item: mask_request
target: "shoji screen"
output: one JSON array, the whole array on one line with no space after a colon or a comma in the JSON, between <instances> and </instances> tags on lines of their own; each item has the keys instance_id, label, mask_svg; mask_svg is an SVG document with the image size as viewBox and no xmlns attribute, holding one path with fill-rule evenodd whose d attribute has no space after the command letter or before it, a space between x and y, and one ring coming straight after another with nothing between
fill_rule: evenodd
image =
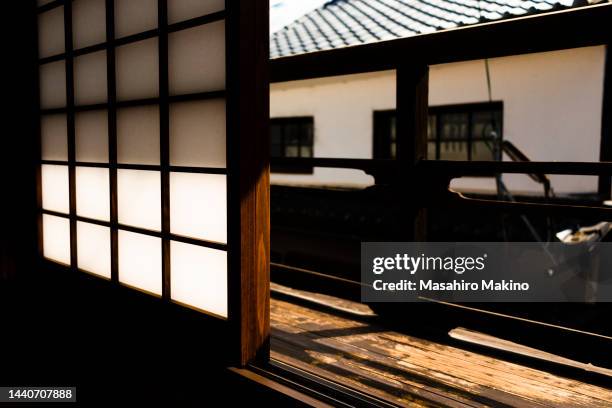
<instances>
[{"instance_id":1,"label":"shoji screen","mask_svg":"<svg viewBox=\"0 0 612 408\"><path fill-rule=\"evenodd\" d=\"M267 284L267 259L258 266L244 260L250 255L268 257L243 232L250 228L260 232L257 238L267 251L267 218L246 220L257 212L267 215L267 207L243 207L252 197L267 204L267 168L263 150L248 145L265 132L267 83L261 66L267 59L267 38L267 1L231 1L215 0L67 0L38 2L41 163L40 169L42 254L44 259L67 266L77 273L87 273L223 319L231 318L232 308L240 319L246 281L263 272L263 284ZM256 47L242 47L258 38ZM262 107L252 109L258 97ZM229 261L228 252L235 255L236 262ZM227 34L229 23L234 27L232 34ZM251 169L243 163L255 163Z\"/></svg>"}]
</instances>

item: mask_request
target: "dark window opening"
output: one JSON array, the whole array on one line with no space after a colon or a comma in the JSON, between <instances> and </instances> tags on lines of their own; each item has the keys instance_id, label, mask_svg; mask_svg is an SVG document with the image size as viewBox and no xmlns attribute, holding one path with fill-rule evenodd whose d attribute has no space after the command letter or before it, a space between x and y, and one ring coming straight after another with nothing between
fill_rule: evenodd
<instances>
[{"instance_id":1,"label":"dark window opening","mask_svg":"<svg viewBox=\"0 0 612 408\"><path fill-rule=\"evenodd\" d=\"M291 117L287 118L275 118L270 120L271 148L271 158L309 158L313 157L314 121L312 117ZM282 173L313 174L313 166L286 166L274 165L270 168L272 172Z\"/></svg>"},{"instance_id":2,"label":"dark window opening","mask_svg":"<svg viewBox=\"0 0 612 408\"><path fill-rule=\"evenodd\" d=\"M428 143L427 158L431 160L461 160L492 161L501 159L500 144L502 139L503 111L503 102L498 102L436 106L429 108L428 123ZM377 159L394 159L396 155L396 110L391 110L374 112L374 146L373 157Z\"/></svg>"}]
</instances>

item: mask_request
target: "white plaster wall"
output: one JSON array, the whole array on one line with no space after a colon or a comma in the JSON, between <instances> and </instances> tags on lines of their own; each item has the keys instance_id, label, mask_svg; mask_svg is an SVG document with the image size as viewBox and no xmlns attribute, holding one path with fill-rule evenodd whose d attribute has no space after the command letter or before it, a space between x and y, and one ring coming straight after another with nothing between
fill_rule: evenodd
<instances>
[{"instance_id":1,"label":"white plaster wall","mask_svg":"<svg viewBox=\"0 0 612 408\"><path fill-rule=\"evenodd\" d=\"M504 104L504 138L513 142L533 160L582 161L598 161L599 151L605 51L603 46L576 49L492 59L490 65L493 100L501 100ZM395 108L395 71L384 72L274 84L271 88L271 117L313 116L315 127L314 152L316 157L372 158L373 111ZM431 66L429 105L440 105L488 101L484 60ZM366 185L373 182L369 176L355 171L317 168L313 175L272 174L272 183L320 185ZM595 177L550 176L556 192L596 192L597 182ZM541 192L541 188L524 175L507 175L503 178L513 192ZM455 181L453 185L462 190L493 190L495 186L492 179L465 179Z\"/></svg>"},{"instance_id":2,"label":"white plaster wall","mask_svg":"<svg viewBox=\"0 0 612 408\"><path fill-rule=\"evenodd\" d=\"M380 73L366 74L300 81L271 85L271 117L314 116L314 153L315 157L372 158L373 111L395 108L395 99L394 70ZM361 185L373 183L373 179L362 172L349 170L316 168L313 175L289 175L273 173L271 179L272 183L295 184L334 184Z\"/></svg>"}]
</instances>

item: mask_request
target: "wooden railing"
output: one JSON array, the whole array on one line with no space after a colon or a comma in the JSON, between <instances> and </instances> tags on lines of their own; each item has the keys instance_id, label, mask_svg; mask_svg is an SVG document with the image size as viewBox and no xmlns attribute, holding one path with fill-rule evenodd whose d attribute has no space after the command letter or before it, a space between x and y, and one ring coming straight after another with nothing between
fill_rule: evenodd
<instances>
[{"instance_id":1,"label":"wooden railing","mask_svg":"<svg viewBox=\"0 0 612 408\"><path fill-rule=\"evenodd\" d=\"M558 213L581 217L597 217L603 220L612 220L612 208L470 199L452 191L449 186L452 179L467 176L493 176L504 173L584 175L599 176L608 187L612 178L612 162L587 163L583 162L533 162L453 161L427 160L428 72L429 65L589 46L610 44L612 37L612 4L598 5L447 30L430 34L275 59L271 61L271 82L281 82L395 69L396 73L397 123L397 160L325 158L272 158L272 164L286 166L303 166L359 169L375 177L377 187L387 186L394 187L398 195L404 198L407 210L406 221L415 227L413 236L406 236L407 240L424 238L422 209L433 206L479 205L506 212L551 214ZM612 139L612 112L603 111L602 135L607 139ZM612 101L604 101L604 106L608 106Z\"/></svg>"}]
</instances>

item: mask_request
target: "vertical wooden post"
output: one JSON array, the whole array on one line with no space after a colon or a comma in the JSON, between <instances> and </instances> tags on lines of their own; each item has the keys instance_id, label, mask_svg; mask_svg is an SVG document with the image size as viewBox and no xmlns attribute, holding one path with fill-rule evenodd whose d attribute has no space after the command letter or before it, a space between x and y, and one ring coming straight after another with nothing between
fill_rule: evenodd
<instances>
[{"instance_id":1,"label":"vertical wooden post","mask_svg":"<svg viewBox=\"0 0 612 408\"><path fill-rule=\"evenodd\" d=\"M111 225L116 225L118 221L117 171L117 121L116 88L115 53L115 47L108 47L106 51L107 55L107 84L108 106L107 114L108 124L108 148L109 170L109 179L110 219ZM118 230L115 228L110 228L111 256L111 281L118 283ZM115 40L114 7L114 0L106 0L105 4L106 8L106 41L110 43Z\"/></svg>"},{"instance_id":2,"label":"vertical wooden post","mask_svg":"<svg viewBox=\"0 0 612 408\"><path fill-rule=\"evenodd\" d=\"M168 4L167 0L158 0L158 19L159 35L158 39L159 55L159 94L160 98L159 105L160 145L161 185L161 229L164 236L161 241L162 265L162 298L166 300L171 300L171 287L170 242L166 235L170 233L170 174L169 170L170 160L169 111L168 44Z\"/></svg>"},{"instance_id":3,"label":"vertical wooden post","mask_svg":"<svg viewBox=\"0 0 612 408\"><path fill-rule=\"evenodd\" d=\"M69 185L70 243L70 263L73 271L77 271L77 247L76 198L76 163L75 114L74 108L75 104L74 55L72 54L73 48L72 13L72 3L67 1L64 5L64 17L65 51L67 56L65 60L66 87L67 129L68 157Z\"/></svg>"},{"instance_id":4,"label":"vertical wooden post","mask_svg":"<svg viewBox=\"0 0 612 408\"><path fill-rule=\"evenodd\" d=\"M604 85L602 107L601 138L600 151L600 161L612 161L612 57L611 44L606 45L606 52L604 74ZM612 178L609 176L599 176L598 193L602 199L611 199Z\"/></svg>"},{"instance_id":5,"label":"vertical wooden post","mask_svg":"<svg viewBox=\"0 0 612 408\"><path fill-rule=\"evenodd\" d=\"M228 207L229 313L234 338L239 342L236 349L241 352L232 359L242 366L257 361L267 361L269 354L269 199L269 90L268 67L269 54L268 37L268 2L264 0L227 0L227 7L227 91L228 95L227 118L228 140Z\"/></svg>"},{"instance_id":6,"label":"vertical wooden post","mask_svg":"<svg viewBox=\"0 0 612 408\"><path fill-rule=\"evenodd\" d=\"M408 233L403 236L402 240L409 241L421 241L425 239L426 231L426 210L415 205L414 195L425 193L416 189L416 185L412 186L415 190L410 189L413 180L407 180L408 176L418 162L427 157L427 140L429 67L425 64L413 63L399 66L396 71L397 150L397 158L401 163L402 174L398 175L407 181L403 185L402 194L406 208L407 225L414 227L405 229Z\"/></svg>"}]
</instances>

